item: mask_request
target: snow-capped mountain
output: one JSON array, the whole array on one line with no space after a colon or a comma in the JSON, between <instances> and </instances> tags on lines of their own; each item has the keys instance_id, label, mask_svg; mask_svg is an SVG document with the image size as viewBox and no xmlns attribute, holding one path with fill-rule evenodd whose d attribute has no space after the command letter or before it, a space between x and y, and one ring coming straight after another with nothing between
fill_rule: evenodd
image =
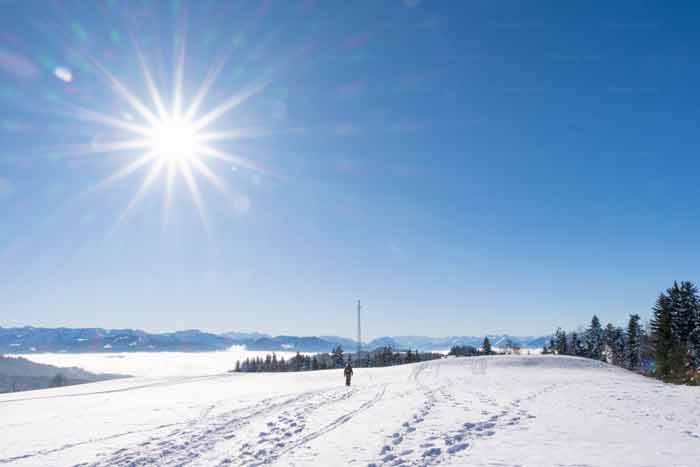
<instances>
[{"instance_id":1,"label":"snow-capped mountain","mask_svg":"<svg viewBox=\"0 0 700 467\"><path fill-rule=\"evenodd\" d=\"M273 336L256 332L231 332L216 334L195 330L188 330L169 333L150 333L139 330L127 329L111 330L99 328L44 328L36 327L0 328L0 353L18 354L40 352L95 353L99 352L164 351L188 351L192 352L224 350L236 345L242 345L250 350L275 351L328 352L338 345L349 351L356 349L357 342L352 339L336 336ZM437 351L448 350L454 345L469 345L480 348L484 336L458 336L439 338L423 336L383 336L364 343L362 348L369 349L390 346L395 349L416 349L424 351ZM488 335L493 347L503 347L508 340L514 345L524 348L540 348L549 340L549 336L543 337L498 335Z\"/></svg>"},{"instance_id":2,"label":"snow-capped mountain","mask_svg":"<svg viewBox=\"0 0 700 467\"><path fill-rule=\"evenodd\" d=\"M227 337L195 330L189 330L167 333L153 334L138 330L128 329L110 330L99 328L54 328L23 327L19 328L0 328L0 353L10 353L17 354L37 352L67 352L71 353L86 352L172 351L203 351L222 350L231 347L233 340Z\"/></svg>"}]
</instances>

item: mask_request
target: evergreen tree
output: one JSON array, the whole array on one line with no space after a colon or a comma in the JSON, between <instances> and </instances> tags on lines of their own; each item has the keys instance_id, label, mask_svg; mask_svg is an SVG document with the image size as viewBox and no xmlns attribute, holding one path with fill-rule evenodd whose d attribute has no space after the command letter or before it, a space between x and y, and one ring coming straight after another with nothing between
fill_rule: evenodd
<instances>
[{"instance_id":1,"label":"evergreen tree","mask_svg":"<svg viewBox=\"0 0 700 467\"><path fill-rule=\"evenodd\" d=\"M624 330L620 327L614 327L611 332L609 346L610 344L610 355L612 364L618 366L623 366L625 357L625 335Z\"/></svg>"},{"instance_id":2,"label":"evergreen tree","mask_svg":"<svg viewBox=\"0 0 700 467\"><path fill-rule=\"evenodd\" d=\"M641 345L641 338L640 317L636 314L630 314L626 332L624 363L625 368L634 371L638 370L640 367Z\"/></svg>"},{"instance_id":3,"label":"evergreen tree","mask_svg":"<svg viewBox=\"0 0 700 467\"><path fill-rule=\"evenodd\" d=\"M342 347L339 345L332 350L332 356L333 362L336 368L340 368L344 367L344 359L343 355L344 353Z\"/></svg>"},{"instance_id":4,"label":"evergreen tree","mask_svg":"<svg viewBox=\"0 0 700 467\"><path fill-rule=\"evenodd\" d=\"M598 318L595 314L591 321L591 323L585 334L586 356L593 359L601 360L603 356L603 330Z\"/></svg>"},{"instance_id":5,"label":"evergreen tree","mask_svg":"<svg viewBox=\"0 0 700 467\"><path fill-rule=\"evenodd\" d=\"M673 316L673 329L675 338L680 346L687 349L690 337L696 326L697 313L699 308L698 289L694 284L688 281L683 281L680 286L674 283L673 291L674 303L672 314Z\"/></svg>"},{"instance_id":6,"label":"evergreen tree","mask_svg":"<svg viewBox=\"0 0 700 467\"><path fill-rule=\"evenodd\" d=\"M585 351L582 342L577 332L572 332L571 335L569 347L569 355L578 356L585 356Z\"/></svg>"},{"instance_id":7,"label":"evergreen tree","mask_svg":"<svg viewBox=\"0 0 700 467\"><path fill-rule=\"evenodd\" d=\"M57 373L52 379L50 385L50 387L61 387L65 385L66 385L67 381L65 376L61 373Z\"/></svg>"},{"instance_id":8,"label":"evergreen tree","mask_svg":"<svg viewBox=\"0 0 700 467\"><path fill-rule=\"evenodd\" d=\"M554 351L558 354L562 355L566 355L568 352L567 337L565 332L561 328L557 328L555 332L554 339Z\"/></svg>"},{"instance_id":9,"label":"evergreen tree","mask_svg":"<svg viewBox=\"0 0 700 467\"><path fill-rule=\"evenodd\" d=\"M603 353L603 360L617 366L623 366L624 362L624 332L621 328L617 327L610 323L604 328L603 335L603 340L604 344Z\"/></svg>"},{"instance_id":10,"label":"evergreen tree","mask_svg":"<svg viewBox=\"0 0 700 467\"><path fill-rule=\"evenodd\" d=\"M670 380L673 373L673 367L672 360L673 356L674 342L672 326L672 300L670 296L662 293L658 298L653 310L653 317L651 322L652 336L652 344L654 349L656 366L655 373L658 377L666 381Z\"/></svg>"},{"instance_id":11,"label":"evergreen tree","mask_svg":"<svg viewBox=\"0 0 700 467\"><path fill-rule=\"evenodd\" d=\"M490 341L487 336L485 336L482 345L482 351L484 355L490 355L493 353L492 348Z\"/></svg>"},{"instance_id":12,"label":"evergreen tree","mask_svg":"<svg viewBox=\"0 0 700 467\"><path fill-rule=\"evenodd\" d=\"M241 367L240 362L241 361L237 360L235 366L235 372L239 372L241 371Z\"/></svg>"}]
</instances>

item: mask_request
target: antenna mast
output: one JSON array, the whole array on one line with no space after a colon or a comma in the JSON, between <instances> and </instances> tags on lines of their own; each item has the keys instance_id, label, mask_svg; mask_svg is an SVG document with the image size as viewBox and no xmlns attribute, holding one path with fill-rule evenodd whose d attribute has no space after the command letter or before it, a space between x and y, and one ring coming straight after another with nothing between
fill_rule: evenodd
<instances>
[{"instance_id":1,"label":"antenna mast","mask_svg":"<svg viewBox=\"0 0 700 467\"><path fill-rule=\"evenodd\" d=\"M362 344L361 335L361 305L360 300L358 300L357 305L357 358L359 361Z\"/></svg>"}]
</instances>

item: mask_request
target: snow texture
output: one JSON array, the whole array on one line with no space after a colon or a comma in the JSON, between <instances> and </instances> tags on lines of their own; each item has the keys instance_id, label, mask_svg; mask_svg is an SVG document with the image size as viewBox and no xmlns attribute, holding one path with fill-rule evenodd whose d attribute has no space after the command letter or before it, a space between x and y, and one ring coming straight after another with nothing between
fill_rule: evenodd
<instances>
[{"instance_id":1,"label":"snow texture","mask_svg":"<svg viewBox=\"0 0 700 467\"><path fill-rule=\"evenodd\" d=\"M139 377L64 388L0 395L0 465L159 466L422 466L433 465L456 466L697 466L700 453L700 388L671 386L602 363L571 357L541 356L498 356L448 359L387 368L356 369L352 387L345 387L341 370L280 374L229 374L169 377Z\"/></svg>"}]
</instances>

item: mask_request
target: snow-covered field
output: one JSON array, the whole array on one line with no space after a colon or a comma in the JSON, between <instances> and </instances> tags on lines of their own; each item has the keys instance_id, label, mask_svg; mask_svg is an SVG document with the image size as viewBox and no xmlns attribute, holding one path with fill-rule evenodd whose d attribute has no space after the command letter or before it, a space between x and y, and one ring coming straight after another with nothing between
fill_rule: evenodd
<instances>
[{"instance_id":1,"label":"snow-covered field","mask_svg":"<svg viewBox=\"0 0 700 467\"><path fill-rule=\"evenodd\" d=\"M56 389L0 395L0 464L31 466L46 465L136 466L167 465L389 466L450 465L489 466L700 466L700 388L670 386L610 366L571 357L527 356L449 359L397 367L356 370L352 388L343 387L341 370L280 374L229 374L169 377L139 377Z\"/></svg>"},{"instance_id":2,"label":"snow-covered field","mask_svg":"<svg viewBox=\"0 0 700 467\"><path fill-rule=\"evenodd\" d=\"M217 374L226 372L235 368L235 362L247 358L264 357L273 352L255 351L249 351L241 347L233 347L227 351L194 353L190 352L139 352L117 353L55 353L12 355L25 358L38 363L48 364L61 367L78 367L94 373L105 373L141 376L161 377L170 376L197 376ZM288 359L294 356L296 352L276 352L277 357Z\"/></svg>"}]
</instances>

